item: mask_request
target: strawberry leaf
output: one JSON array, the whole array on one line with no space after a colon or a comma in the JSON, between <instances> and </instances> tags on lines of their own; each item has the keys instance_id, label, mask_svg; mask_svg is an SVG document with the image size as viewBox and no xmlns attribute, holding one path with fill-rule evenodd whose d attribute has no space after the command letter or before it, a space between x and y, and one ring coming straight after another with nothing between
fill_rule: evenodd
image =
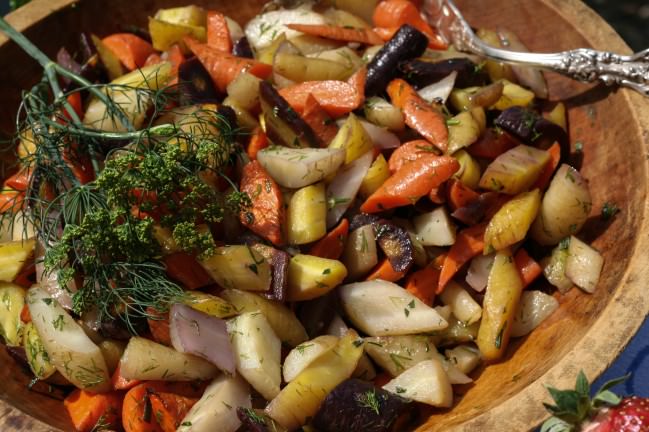
<instances>
[{"instance_id":1,"label":"strawberry leaf","mask_svg":"<svg viewBox=\"0 0 649 432\"><path fill-rule=\"evenodd\" d=\"M604 391L597 393L593 400L593 406L598 407L602 405L608 405L613 406L617 405L621 402L622 398L609 390L604 390Z\"/></svg>"},{"instance_id":2,"label":"strawberry leaf","mask_svg":"<svg viewBox=\"0 0 649 432\"><path fill-rule=\"evenodd\" d=\"M603 392L612 388L613 387L626 381L630 378L631 374L632 373L630 373L615 379L613 379L603 384L597 393Z\"/></svg>"},{"instance_id":3,"label":"strawberry leaf","mask_svg":"<svg viewBox=\"0 0 649 432\"><path fill-rule=\"evenodd\" d=\"M573 432L574 430L573 426L560 419L556 417L551 417L542 424L540 432Z\"/></svg>"},{"instance_id":4,"label":"strawberry leaf","mask_svg":"<svg viewBox=\"0 0 649 432\"><path fill-rule=\"evenodd\" d=\"M590 385L586 376L582 369L579 373L576 380L576 384L575 389L580 395L588 397L590 394Z\"/></svg>"}]
</instances>

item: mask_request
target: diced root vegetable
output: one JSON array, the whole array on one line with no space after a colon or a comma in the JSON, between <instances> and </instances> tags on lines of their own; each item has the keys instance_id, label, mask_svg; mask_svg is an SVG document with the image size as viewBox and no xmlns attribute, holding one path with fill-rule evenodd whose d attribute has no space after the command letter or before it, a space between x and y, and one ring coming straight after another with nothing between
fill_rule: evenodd
<instances>
[{"instance_id":1,"label":"diced root vegetable","mask_svg":"<svg viewBox=\"0 0 649 432\"><path fill-rule=\"evenodd\" d=\"M482 188L512 195L516 195L529 189L535 182L550 159L549 152L525 145L519 145L497 157L487 168L483 174L479 184Z\"/></svg>"},{"instance_id":2,"label":"diced root vegetable","mask_svg":"<svg viewBox=\"0 0 649 432\"><path fill-rule=\"evenodd\" d=\"M417 239L425 246L450 246L455 242L456 226L452 221L445 207L439 207L431 212L422 214L413 218L413 223Z\"/></svg>"},{"instance_id":3,"label":"diced root vegetable","mask_svg":"<svg viewBox=\"0 0 649 432\"><path fill-rule=\"evenodd\" d=\"M468 374L478 366L480 362L480 354L477 349L466 345L460 345L453 348L445 350L445 355L449 361L455 365L459 370L466 374Z\"/></svg>"},{"instance_id":4,"label":"diced root vegetable","mask_svg":"<svg viewBox=\"0 0 649 432\"><path fill-rule=\"evenodd\" d=\"M23 324L21 320L21 313L25 304L25 297L26 293L25 289L15 284L4 282L0 282L0 332L7 346L21 346L23 338Z\"/></svg>"},{"instance_id":5,"label":"diced root vegetable","mask_svg":"<svg viewBox=\"0 0 649 432\"><path fill-rule=\"evenodd\" d=\"M336 148L318 149L320 148L298 149L274 146L261 150L257 155L257 159L277 183L285 187L294 189L299 188L318 182L336 171L345 161L346 150Z\"/></svg>"},{"instance_id":6,"label":"diced root vegetable","mask_svg":"<svg viewBox=\"0 0 649 432\"><path fill-rule=\"evenodd\" d=\"M378 257L376 241L372 225L365 225L351 232L350 233L343 253L342 260L346 267L350 279L355 280L368 273L371 269L375 267L378 262Z\"/></svg>"},{"instance_id":7,"label":"diced root vegetable","mask_svg":"<svg viewBox=\"0 0 649 432\"><path fill-rule=\"evenodd\" d=\"M296 245L311 243L325 236L327 227L326 221L327 217L327 210L324 183L317 183L300 189L294 193L288 205L287 214L287 236L289 244Z\"/></svg>"},{"instance_id":8,"label":"diced root vegetable","mask_svg":"<svg viewBox=\"0 0 649 432\"><path fill-rule=\"evenodd\" d=\"M331 228L335 226L346 211L353 203L364 179L372 163L373 157L373 153L369 152L355 160L338 171L333 179L329 184L326 191L327 207L327 228Z\"/></svg>"},{"instance_id":9,"label":"diced root vegetable","mask_svg":"<svg viewBox=\"0 0 649 432\"><path fill-rule=\"evenodd\" d=\"M570 236L570 244L568 248L568 255L566 259L565 272L566 276L576 285L583 290L589 293L593 293L598 283L603 265L603 258L599 252L590 246L573 236Z\"/></svg>"},{"instance_id":10,"label":"diced root vegetable","mask_svg":"<svg viewBox=\"0 0 649 432\"><path fill-rule=\"evenodd\" d=\"M517 307L523 288L522 282L510 251L506 249L497 253L491 270L483 304L483 314L478 334L477 343L483 358L488 361L497 360L503 356L507 347Z\"/></svg>"},{"instance_id":11,"label":"diced root vegetable","mask_svg":"<svg viewBox=\"0 0 649 432\"><path fill-rule=\"evenodd\" d=\"M35 377L39 379L44 380L56 373L56 369L50 360L46 350L34 324L31 322L26 324L25 324L23 332L23 345L25 349L25 354L30 368Z\"/></svg>"},{"instance_id":12,"label":"diced root vegetable","mask_svg":"<svg viewBox=\"0 0 649 432\"><path fill-rule=\"evenodd\" d=\"M234 351L237 371L267 400L273 399L280 392L281 376L281 342L274 332L263 314L259 312L249 312L240 315L228 321L228 329L232 342L232 346Z\"/></svg>"},{"instance_id":13,"label":"diced root vegetable","mask_svg":"<svg viewBox=\"0 0 649 432\"><path fill-rule=\"evenodd\" d=\"M471 112L464 111L447 120L448 128L448 153L452 154L472 144L477 141L481 134L481 129L480 124L476 121Z\"/></svg>"},{"instance_id":14,"label":"diced root vegetable","mask_svg":"<svg viewBox=\"0 0 649 432\"><path fill-rule=\"evenodd\" d=\"M283 370L284 381L288 383L294 379L307 367L314 361L321 356L334 348L338 342L338 337L329 335L323 335L299 345L289 352L288 356L284 359Z\"/></svg>"},{"instance_id":15,"label":"diced root vegetable","mask_svg":"<svg viewBox=\"0 0 649 432\"><path fill-rule=\"evenodd\" d=\"M249 386L241 377L222 375L208 386L200 400L194 405L183 419L177 432L212 432L217 430L221 432L234 432L238 430L241 424L236 412L237 407L251 408L252 406Z\"/></svg>"},{"instance_id":16,"label":"diced root vegetable","mask_svg":"<svg viewBox=\"0 0 649 432\"><path fill-rule=\"evenodd\" d=\"M551 256L546 258L541 262L545 278L562 293L564 294L572 288L573 284L571 280L566 276L565 269L566 263L568 256L568 245L569 239L566 239L566 242L562 242L553 249Z\"/></svg>"},{"instance_id":17,"label":"diced root vegetable","mask_svg":"<svg viewBox=\"0 0 649 432\"><path fill-rule=\"evenodd\" d=\"M247 23L245 27L245 33L251 45L257 50L266 47L272 43L274 36L284 33L288 39L300 35L301 33L288 28L285 24L327 24L324 16L312 11L308 5L303 5L294 9L282 9L268 12L258 15Z\"/></svg>"},{"instance_id":18,"label":"diced root vegetable","mask_svg":"<svg viewBox=\"0 0 649 432\"><path fill-rule=\"evenodd\" d=\"M493 253L488 255L480 255L472 259L467 272L466 281L472 288L478 292L482 292L486 288L489 274L494 258Z\"/></svg>"},{"instance_id":19,"label":"diced root vegetable","mask_svg":"<svg viewBox=\"0 0 649 432\"><path fill-rule=\"evenodd\" d=\"M471 295L458 284L452 281L451 281L440 295L441 302L451 307L452 312L455 317L466 325L470 325L480 320L482 313L482 309L478 303L471 297Z\"/></svg>"},{"instance_id":20,"label":"diced root vegetable","mask_svg":"<svg viewBox=\"0 0 649 432\"><path fill-rule=\"evenodd\" d=\"M212 256L201 261L201 264L214 280L221 286L226 288L241 289L252 291L269 291L271 282L271 271L269 263L259 253L248 246L244 245L235 245L231 246L225 246L217 248Z\"/></svg>"},{"instance_id":21,"label":"diced root vegetable","mask_svg":"<svg viewBox=\"0 0 649 432\"><path fill-rule=\"evenodd\" d=\"M558 243L563 239L578 232L582 227L590 214L592 207L592 199L587 182L578 171L565 164L560 166L553 178L542 200L538 215L531 229L531 235L533 239L543 245L553 245Z\"/></svg>"},{"instance_id":22,"label":"diced root vegetable","mask_svg":"<svg viewBox=\"0 0 649 432\"><path fill-rule=\"evenodd\" d=\"M0 244L0 281L12 282L20 272L20 271L28 260L34 253L35 241L33 238L28 240L19 240Z\"/></svg>"},{"instance_id":23,"label":"diced root vegetable","mask_svg":"<svg viewBox=\"0 0 649 432\"><path fill-rule=\"evenodd\" d=\"M380 280L374 280L365 282L354 283L341 286L339 290L342 306L350 320L362 331L372 336L406 335L427 332L446 328L448 324L436 311L396 284Z\"/></svg>"},{"instance_id":24,"label":"diced root vegetable","mask_svg":"<svg viewBox=\"0 0 649 432\"><path fill-rule=\"evenodd\" d=\"M227 300L240 312L260 312L265 316L273 330L283 343L293 347L307 340L308 336L303 326L292 311L280 302L266 299L256 294L239 290L227 289L221 292L221 296Z\"/></svg>"},{"instance_id":25,"label":"diced root vegetable","mask_svg":"<svg viewBox=\"0 0 649 432\"><path fill-rule=\"evenodd\" d=\"M69 381L79 388L96 392L108 391L110 387L110 379L105 361L100 350L86 334L80 325L52 298L36 285L28 290L26 299L33 322L42 341L49 358L58 371Z\"/></svg>"},{"instance_id":26,"label":"diced root vegetable","mask_svg":"<svg viewBox=\"0 0 649 432\"><path fill-rule=\"evenodd\" d=\"M425 100L430 103L434 102L444 104L450 95L454 87L457 76L457 71L453 71L447 76L436 82L422 88L418 90L419 95Z\"/></svg>"},{"instance_id":27,"label":"diced root vegetable","mask_svg":"<svg viewBox=\"0 0 649 432\"><path fill-rule=\"evenodd\" d=\"M215 377L218 373L218 369L211 363L201 358L189 354L181 353L173 349L141 337L131 337L119 365L121 375L125 378L131 380L148 380L181 381L204 380Z\"/></svg>"},{"instance_id":28,"label":"diced root vegetable","mask_svg":"<svg viewBox=\"0 0 649 432\"><path fill-rule=\"evenodd\" d=\"M426 360L419 363L406 371L383 386L384 389L390 392L415 401L438 407L451 407L453 400L453 394L452 387L447 374L443 367L441 360L437 357L430 360Z\"/></svg>"},{"instance_id":29,"label":"diced root vegetable","mask_svg":"<svg viewBox=\"0 0 649 432\"><path fill-rule=\"evenodd\" d=\"M379 366L393 376L397 376L422 361L433 359L438 354L431 338L423 335L419 336L406 335L402 336L393 336L369 337L364 339L366 352Z\"/></svg>"},{"instance_id":30,"label":"diced root vegetable","mask_svg":"<svg viewBox=\"0 0 649 432\"><path fill-rule=\"evenodd\" d=\"M351 113L338 132L336 136L329 145L329 149L344 149L346 153L345 160L346 165L350 163L373 149L373 144L371 139L360 120L352 113Z\"/></svg>"},{"instance_id":31,"label":"diced root vegetable","mask_svg":"<svg viewBox=\"0 0 649 432\"><path fill-rule=\"evenodd\" d=\"M350 376L356 368L363 353L362 344L357 343L358 335L351 329L340 340L335 348L320 357L312 363L280 392L278 396L270 402L265 409L266 413L281 425L289 430L293 430L306 423L307 419L314 416L327 395L339 384Z\"/></svg>"},{"instance_id":32,"label":"diced root vegetable","mask_svg":"<svg viewBox=\"0 0 649 432\"><path fill-rule=\"evenodd\" d=\"M401 131L405 128L405 124L403 114L401 110L384 99L376 96L368 99L365 104L364 109L365 117L372 123L396 132Z\"/></svg>"},{"instance_id":33,"label":"diced root vegetable","mask_svg":"<svg viewBox=\"0 0 649 432\"><path fill-rule=\"evenodd\" d=\"M529 333L537 327L559 307L558 301L553 297L540 291L525 291L522 295L514 321L511 333L511 337L520 337Z\"/></svg>"},{"instance_id":34,"label":"diced root vegetable","mask_svg":"<svg viewBox=\"0 0 649 432\"><path fill-rule=\"evenodd\" d=\"M347 269L340 261L317 257L315 256L298 254L291 258L288 269L288 291L287 296L289 301L301 301L308 300L322 296L333 289L341 283L347 275Z\"/></svg>"},{"instance_id":35,"label":"diced root vegetable","mask_svg":"<svg viewBox=\"0 0 649 432\"><path fill-rule=\"evenodd\" d=\"M484 253L486 254L506 248L524 239L538 212L541 201L541 194L537 188L532 191L523 193L504 204L492 218L487 226L484 237L485 246Z\"/></svg>"}]
</instances>

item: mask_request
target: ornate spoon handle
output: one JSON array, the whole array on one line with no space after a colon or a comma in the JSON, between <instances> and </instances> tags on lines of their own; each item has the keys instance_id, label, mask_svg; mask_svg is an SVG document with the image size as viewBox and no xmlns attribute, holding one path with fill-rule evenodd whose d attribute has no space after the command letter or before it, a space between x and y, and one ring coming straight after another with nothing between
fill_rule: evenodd
<instances>
[{"instance_id":1,"label":"ornate spoon handle","mask_svg":"<svg viewBox=\"0 0 649 432\"><path fill-rule=\"evenodd\" d=\"M583 48L567 51L547 54L511 51L490 46L477 37L452 0L426 0L424 10L430 22L437 27L441 34L459 50L469 52L503 62L520 65L526 65L560 73L573 79L585 82L600 81L607 85L618 85L628 87L649 97L649 49L637 53L629 56Z\"/></svg>"}]
</instances>

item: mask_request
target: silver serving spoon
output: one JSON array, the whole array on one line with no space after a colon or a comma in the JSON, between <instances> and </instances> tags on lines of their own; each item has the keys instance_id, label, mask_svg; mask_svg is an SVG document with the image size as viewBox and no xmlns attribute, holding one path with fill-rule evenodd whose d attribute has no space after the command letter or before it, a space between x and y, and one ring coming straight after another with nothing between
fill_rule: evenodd
<instances>
[{"instance_id":1,"label":"silver serving spoon","mask_svg":"<svg viewBox=\"0 0 649 432\"><path fill-rule=\"evenodd\" d=\"M583 48L555 53L540 53L518 52L492 47L478 38L452 0L425 0L424 12L429 22L437 28L441 36L451 43L459 50L506 63L530 66L560 73L573 79L585 82L600 81L607 85L617 85L628 87L649 97L649 48L629 56Z\"/></svg>"}]
</instances>

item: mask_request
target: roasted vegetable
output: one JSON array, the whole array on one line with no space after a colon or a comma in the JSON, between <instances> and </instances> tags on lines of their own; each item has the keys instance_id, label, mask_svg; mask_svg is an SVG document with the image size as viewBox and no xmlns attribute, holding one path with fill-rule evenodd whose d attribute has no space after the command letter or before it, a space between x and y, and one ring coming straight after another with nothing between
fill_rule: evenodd
<instances>
[{"instance_id":1,"label":"roasted vegetable","mask_svg":"<svg viewBox=\"0 0 649 432\"><path fill-rule=\"evenodd\" d=\"M28 290L26 301L34 324L51 362L66 379L79 388L97 392L109 391L110 387L110 379L105 361L100 350L85 333L81 326L53 299L36 285Z\"/></svg>"},{"instance_id":2,"label":"roasted vegetable","mask_svg":"<svg viewBox=\"0 0 649 432\"><path fill-rule=\"evenodd\" d=\"M248 246L242 245L235 245L216 248L212 256L201 261L202 265L217 283L222 287L229 288L242 289L252 291L269 291L271 284L271 271L269 263L257 252Z\"/></svg>"},{"instance_id":3,"label":"roasted vegetable","mask_svg":"<svg viewBox=\"0 0 649 432\"><path fill-rule=\"evenodd\" d=\"M347 271L344 265L340 261L322 258L314 256L299 254L292 257L289 264L288 273L288 295L287 297L289 301L302 301L311 299L322 296L337 286L344 280L347 275Z\"/></svg>"},{"instance_id":4,"label":"roasted vegetable","mask_svg":"<svg viewBox=\"0 0 649 432\"><path fill-rule=\"evenodd\" d=\"M502 93L500 97L490 108L503 111L514 106L526 107L532 103L534 99L534 93L518 85L505 80L501 81L503 85ZM536 138L532 137L532 141L536 141Z\"/></svg>"},{"instance_id":5,"label":"roasted vegetable","mask_svg":"<svg viewBox=\"0 0 649 432\"><path fill-rule=\"evenodd\" d=\"M217 430L221 432L236 432L242 423L237 416L237 408L241 407L250 409L252 406L249 386L244 379L238 376L229 376L224 374L217 378L208 386L200 399L189 411L180 424L177 432L212 432Z\"/></svg>"},{"instance_id":6,"label":"roasted vegetable","mask_svg":"<svg viewBox=\"0 0 649 432\"><path fill-rule=\"evenodd\" d=\"M308 337L303 326L291 310L282 304L276 301L266 299L254 293L233 289L225 289L220 295L230 303L240 312L254 312L259 311L265 316L273 330L282 342L290 346L294 347L307 340Z\"/></svg>"},{"instance_id":7,"label":"roasted vegetable","mask_svg":"<svg viewBox=\"0 0 649 432\"><path fill-rule=\"evenodd\" d=\"M323 58L306 57L301 55L279 52L275 56L273 66L275 72L286 78L295 82L333 80L339 80L343 81L350 77L354 70L342 63Z\"/></svg>"},{"instance_id":8,"label":"roasted vegetable","mask_svg":"<svg viewBox=\"0 0 649 432\"><path fill-rule=\"evenodd\" d=\"M471 112L465 111L447 120L448 128L448 153L453 154L462 149L469 146L478 140L481 133L480 124L476 121Z\"/></svg>"},{"instance_id":9,"label":"roasted vegetable","mask_svg":"<svg viewBox=\"0 0 649 432\"><path fill-rule=\"evenodd\" d=\"M320 140L310 127L295 111L270 83L263 81L259 85L259 94L266 127L266 133L272 142L289 147L320 147Z\"/></svg>"},{"instance_id":10,"label":"roasted vegetable","mask_svg":"<svg viewBox=\"0 0 649 432\"><path fill-rule=\"evenodd\" d=\"M32 372L36 378L44 380L56 373L56 369L49 359L49 356L38 333L34 324L30 322L25 325L23 333L23 344L25 351L27 361Z\"/></svg>"},{"instance_id":11,"label":"roasted vegetable","mask_svg":"<svg viewBox=\"0 0 649 432\"><path fill-rule=\"evenodd\" d=\"M266 400L271 400L279 393L281 381L281 342L262 313L258 312L246 312L228 321L228 329L235 355L236 369Z\"/></svg>"},{"instance_id":12,"label":"roasted vegetable","mask_svg":"<svg viewBox=\"0 0 649 432\"><path fill-rule=\"evenodd\" d=\"M132 380L148 380L181 381L203 380L215 377L218 373L218 369L211 363L194 355L181 353L171 348L141 337L131 337L119 365L120 373L124 378Z\"/></svg>"},{"instance_id":13,"label":"roasted vegetable","mask_svg":"<svg viewBox=\"0 0 649 432\"><path fill-rule=\"evenodd\" d=\"M454 84L460 88L485 85L488 79L485 73L473 62L466 58L452 58L439 61L429 61L418 59L414 59L400 64L399 69L403 77L416 88L419 89L441 80L453 72L458 73Z\"/></svg>"},{"instance_id":14,"label":"roasted vegetable","mask_svg":"<svg viewBox=\"0 0 649 432\"><path fill-rule=\"evenodd\" d=\"M550 121L545 119L533 111L523 107L518 106L514 106L505 110L494 120L494 124L508 132L525 143L546 148L556 141L560 143L561 147L561 153L567 156L570 152L569 145L569 138L565 130L558 125Z\"/></svg>"},{"instance_id":15,"label":"roasted vegetable","mask_svg":"<svg viewBox=\"0 0 649 432\"><path fill-rule=\"evenodd\" d=\"M257 159L278 184L288 188L300 188L318 182L334 172L344 163L346 152L342 149L333 148L321 149L292 149L273 145L258 152Z\"/></svg>"},{"instance_id":16,"label":"roasted vegetable","mask_svg":"<svg viewBox=\"0 0 649 432\"><path fill-rule=\"evenodd\" d=\"M546 192L541 203L538 215L531 229L531 235L533 239L543 245L553 245L559 243L563 238L579 232L590 214L592 207L592 200L587 181L583 177L576 169L564 164L559 167Z\"/></svg>"},{"instance_id":17,"label":"roasted vegetable","mask_svg":"<svg viewBox=\"0 0 649 432\"><path fill-rule=\"evenodd\" d=\"M272 277L271 288L269 292L261 294L265 297L271 300L285 301L288 287L288 265L289 267L290 256L284 251L267 246L261 243L256 243L250 246L262 255L270 263Z\"/></svg>"},{"instance_id":18,"label":"roasted vegetable","mask_svg":"<svg viewBox=\"0 0 649 432\"><path fill-rule=\"evenodd\" d=\"M450 218L448 212L445 207L439 207L431 212L420 214L413 219L414 233L423 246L450 246L455 242L456 230L456 226Z\"/></svg>"},{"instance_id":19,"label":"roasted vegetable","mask_svg":"<svg viewBox=\"0 0 649 432\"><path fill-rule=\"evenodd\" d=\"M0 282L0 332L7 346L21 346L23 338L23 324L21 320L21 313L25 303L25 297L26 293L24 288L14 284L6 282Z\"/></svg>"},{"instance_id":20,"label":"roasted vegetable","mask_svg":"<svg viewBox=\"0 0 649 432\"><path fill-rule=\"evenodd\" d=\"M283 367L283 376L286 383L290 382L298 376L303 370L320 357L334 348L338 342L338 337L329 335L322 335L299 345L289 352L284 360Z\"/></svg>"},{"instance_id":21,"label":"roasted vegetable","mask_svg":"<svg viewBox=\"0 0 649 432\"><path fill-rule=\"evenodd\" d=\"M351 376L356 367L363 352L362 345L357 343L358 335L351 329L346 335L342 337L336 347L331 351L323 355L311 364L291 382L281 390L280 394L266 407L265 412L281 425L289 430L293 430L306 423L307 419L315 415L327 395L340 383Z\"/></svg>"},{"instance_id":22,"label":"roasted vegetable","mask_svg":"<svg viewBox=\"0 0 649 432\"><path fill-rule=\"evenodd\" d=\"M410 419L410 401L380 388L376 388L373 384L357 379L349 379L338 385L324 400L313 420L314 427L321 432L357 431L372 432L387 432L404 430Z\"/></svg>"},{"instance_id":23,"label":"roasted vegetable","mask_svg":"<svg viewBox=\"0 0 649 432\"><path fill-rule=\"evenodd\" d=\"M450 349L445 350L445 357L462 372L468 374L478 366L480 362L480 352L474 347L470 347L466 345L460 345Z\"/></svg>"},{"instance_id":24,"label":"roasted vegetable","mask_svg":"<svg viewBox=\"0 0 649 432\"><path fill-rule=\"evenodd\" d=\"M386 100L380 97L374 96L375 97L368 98L364 106L364 113L366 118L371 122L379 126L385 127L392 131L400 131L404 129L405 125L402 111L398 108L391 104Z\"/></svg>"},{"instance_id":25,"label":"roasted vegetable","mask_svg":"<svg viewBox=\"0 0 649 432\"><path fill-rule=\"evenodd\" d=\"M190 291L186 293L185 304L196 310L217 318L228 318L237 314L238 312L235 307L226 301L219 297L198 291Z\"/></svg>"},{"instance_id":26,"label":"roasted vegetable","mask_svg":"<svg viewBox=\"0 0 649 432\"><path fill-rule=\"evenodd\" d=\"M292 38L301 34L300 33L289 29L285 24L327 24L324 16L311 10L310 5L306 3L292 9L284 9L272 10L258 15L248 22L245 28L245 34L251 44L257 51L271 44L277 35L285 34L287 38Z\"/></svg>"},{"instance_id":27,"label":"roasted vegetable","mask_svg":"<svg viewBox=\"0 0 649 432\"><path fill-rule=\"evenodd\" d=\"M421 335L416 336L408 335L402 336L393 336L371 337L365 338L365 350L375 363L394 377L399 375L411 367L422 361L432 359L438 354L432 339L429 336Z\"/></svg>"},{"instance_id":28,"label":"roasted vegetable","mask_svg":"<svg viewBox=\"0 0 649 432\"><path fill-rule=\"evenodd\" d=\"M337 224L344 214L352 205L357 195L363 181L372 163L373 155L369 150L367 153L341 168L336 174L327 187L326 193L327 207L327 228L331 229Z\"/></svg>"},{"instance_id":29,"label":"roasted vegetable","mask_svg":"<svg viewBox=\"0 0 649 432\"><path fill-rule=\"evenodd\" d=\"M545 278L562 293L564 294L572 288L573 284L571 280L566 276L565 271L566 262L568 257L568 253L569 239L566 239L561 242L553 249L550 257L548 257L541 261Z\"/></svg>"},{"instance_id":30,"label":"roasted vegetable","mask_svg":"<svg viewBox=\"0 0 649 432\"><path fill-rule=\"evenodd\" d=\"M540 291L524 291L522 295L512 327L511 334L512 337L520 337L528 334L544 321L547 318L559 307L559 302L553 297Z\"/></svg>"},{"instance_id":31,"label":"roasted vegetable","mask_svg":"<svg viewBox=\"0 0 649 432\"><path fill-rule=\"evenodd\" d=\"M483 304L483 314L477 338L477 344L483 358L487 361L497 360L503 356L508 345L518 303L523 289L522 282L510 251L506 249L496 254L490 274Z\"/></svg>"},{"instance_id":32,"label":"roasted vegetable","mask_svg":"<svg viewBox=\"0 0 649 432\"><path fill-rule=\"evenodd\" d=\"M229 97L236 101L241 107L247 110L251 110L255 108L259 105L259 93L261 80L257 77L246 72L242 72L228 85L227 90L228 97Z\"/></svg>"},{"instance_id":33,"label":"roasted vegetable","mask_svg":"<svg viewBox=\"0 0 649 432\"><path fill-rule=\"evenodd\" d=\"M207 103L212 102L218 102L224 98L218 93L208 72L200 61L194 57L181 63L178 69L178 79L181 84L181 96L184 103L189 104Z\"/></svg>"},{"instance_id":34,"label":"roasted vegetable","mask_svg":"<svg viewBox=\"0 0 649 432\"><path fill-rule=\"evenodd\" d=\"M344 149L346 154L345 159L345 164L349 164L373 149L373 143L359 119L353 113L350 114L345 122L338 132L336 136L328 146L332 149Z\"/></svg>"},{"instance_id":35,"label":"roasted vegetable","mask_svg":"<svg viewBox=\"0 0 649 432\"><path fill-rule=\"evenodd\" d=\"M428 44L428 38L423 33L408 24L402 26L392 38L380 50L373 58L368 65L367 76L365 87L365 95L369 97L374 96L383 92L387 85L398 72L397 67L401 62L412 59L421 55L425 50Z\"/></svg>"},{"instance_id":36,"label":"roasted vegetable","mask_svg":"<svg viewBox=\"0 0 649 432\"><path fill-rule=\"evenodd\" d=\"M193 25L185 25L168 22L155 18L149 18L148 28L151 35L153 47L157 50L161 51L165 51L175 44L182 46L184 51L188 51L183 42L183 39L188 36L202 42L206 41L206 28Z\"/></svg>"},{"instance_id":37,"label":"roasted vegetable","mask_svg":"<svg viewBox=\"0 0 649 432\"><path fill-rule=\"evenodd\" d=\"M374 160L361 184L359 193L364 197L368 197L373 193L389 178L390 174L388 164L383 155L381 154Z\"/></svg>"},{"instance_id":38,"label":"roasted vegetable","mask_svg":"<svg viewBox=\"0 0 649 432\"><path fill-rule=\"evenodd\" d=\"M34 253L35 241L33 238L28 240L19 240L0 244L0 281L11 282L14 280L26 263Z\"/></svg>"},{"instance_id":39,"label":"roasted vegetable","mask_svg":"<svg viewBox=\"0 0 649 432\"><path fill-rule=\"evenodd\" d=\"M432 331L446 328L448 324L436 311L396 284L380 280L361 282L344 285L339 288L341 304L346 314L358 329L372 336L406 335Z\"/></svg>"},{"instance_id":40,"label":"roasted vegetable","mask_svg":"<svg viewBox=\"0 0 649 432\"><path fill-rule=\"evenodd\" d=\"M460 321L468 326L477 322L481 319L482 313L482 309L479 304L475 301L467 291L458 284L452 281L451 281L440 295L441 302L450 307L453 315Z\"/></svg>"},{"instance_id":41,"label":"roasted vegetable","mask_svg":"<svg viewBox=\"0 0 649 432\"><path fill-rule=\"evenodd\" d=\"M376 242L373 227L368 224L354 230L350 232L343 254L342 260L346 267L351 280L356 280L360 277L368 273L378 262L378 258Z\"/></svg>"},{"instance_id":42,"label":"roasted vegetable","mask_svg":"<svg viewBox=\"0 0 649 432\"><path fill-rule=\"evenodd\" d=\"M382 220L373 225L375 232L376 241L381 250L385 253L394 271L399 272L406 272L410 269L414 262L414 248L410 236L406 230L385 220Z\"/></svg>"},{"instance_id":43,"label":"roasted vegetable","mask_svg":"<svg viewBox=\"0 0 649 432\"><path fill-rule=\"evenodd\" d=\"M484 251L485 255L505 248L511 246L524 239L532 223L538 212L541 200L541 196L538 189L534 189L533 191L525 192L515 197L503 205L497 213L493 216L488 225L485 232L484 239L485 244Z\"/></svg>"},{"instance_id":44,"label":"roasted vegetable","mask_svg":"<svg viewBox=\"0 0 649 432\"><path fill-rule=\"evenodd\" d=\"M287 214L287 233L288 243L294 245L299 245L313 242L325 236L327 227L326 222L327 209L324 184L318 183L300 189L294 193L288 205Z\"/></svg>"},{"instance_id":45,"label":"roasted vegetable","mask_svg":"<svg viewBox=\"0 0 649 432\"><path fill-rule=\"evenodd\" d=\"M236 41L233 46L233 52L232 50L233 55L244 58L254 58L254 54L251 47L247 37L244 36Z\"/></svg>"},{"instance_id":46,"label":"roasted vegetable","mask_svg":"<svg viewBox=\"0 0 649 432\"><path fill-rule=\"evenodd\" d=\"M243 427L246 432L287 432L287 430L278 424L261 410L242 407L238 407L236 411L239 419L242 423Z\"/></svg>"},{"instance_id":47,"label":"roasted vegetable","mask_svg":"<svg viewBox=\"0 0 649 432\"><path fill-rule=\"evenodd\" d=\"M571 235L565 267L565 274L573 283L583 290L589 293L593 293L597 285L603 265L603 258L599 252L590 246Z\"/></svg>"},{"instance_id":48,"label":"roasted vegetable","mask_svg":"<svg viewBox=\"0 0 649 432\"><path fill-rule=\"evenodd\" d=\"M453 400L453 393L451 383L440 358L437 356L429 360L422 361L398 376L383 386L384 389L394 394L419 402L438 407L451 407Z\"/></svg>"},{"instance_id":49,"label":"roasted vegetable","mask_svg":"<svg viewBox=\"0 0 649 432\"><path fill-rule=\"evenodd\" d=\"M516 195L529 189L537 179L545 166L549 161L550 157L547 151L524 145L520 145L500 155L487 167L480 180L479 186L486 189L511 195Z\"/></svg>"}]
</instances>

